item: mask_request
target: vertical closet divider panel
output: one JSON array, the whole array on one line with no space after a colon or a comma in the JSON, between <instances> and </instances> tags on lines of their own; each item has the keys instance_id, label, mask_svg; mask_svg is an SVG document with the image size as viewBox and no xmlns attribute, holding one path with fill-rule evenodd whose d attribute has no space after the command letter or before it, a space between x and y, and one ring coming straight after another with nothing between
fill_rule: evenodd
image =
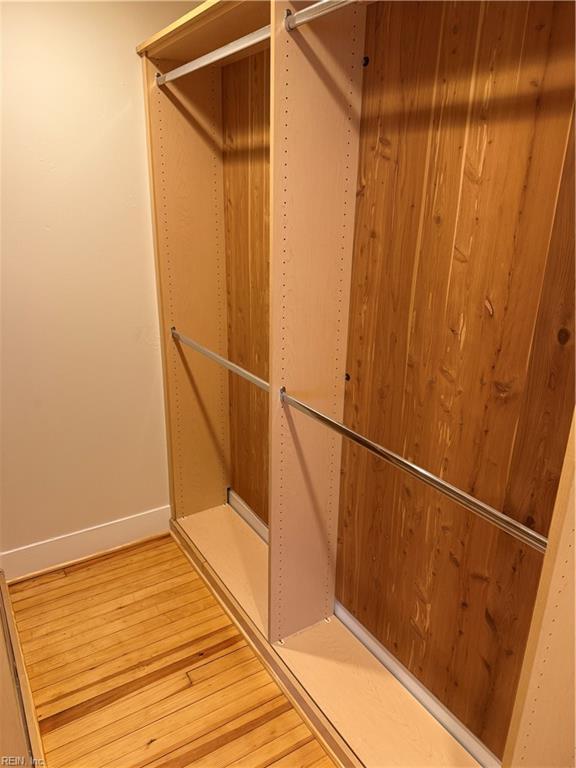
<instances>
[{"instance_id":1,"label":"vertical closet divider panel","mask_svg":"<svg viewBox=\"0 0 576 768\"><path fill-rule=\"evenodd\" d=\"M169 71L175 64L169 61L155 62L144 60L148 108L157 269L164 363L167 430L170 460L173 516L181 517L225 503L230 469L229 443L228 376L224 369L171 339L171 328L175 327L225 357L227 353L226 286L221 117L221 81L219 68L206 68L158 89L155 80L156 71Z\"/></svg>"},{"instance_id":2,"label":"vertical closet divider panel","mask_svg":"<svg viewBox=\"0 0 576 768\"><path fill-rule=\"evenodd\" d=\"M438 3L380 2L368 7L360 163L352 284L345 421L347 425L546 535L573 408L573 251L568 233L557 236L556 218L564 219L561 177L574 186L574 167L566 157L574 98L574 6L570 3ZM343 454L337 596L351 613L498 756L503 752L537 589L543 556L355 445L345 444Z\"/></svg>"},{"instance_id":3,"label":"vertical closet divider panel","mask_svg":"<svg viewBox=\"0 0 576 768\"><path fill-rule=\"evenodd\" d=\"M573 683L575 674L575 536L575 423L573 418L549 534L549 544L545 556L533 618L502 764L507 768L523 765L527 768L563 768L574 764L575 750L575 692ZM572 185L571 194L573 203L574 189ZM574 216L574 204L570 213Z\"/></svg>"},{"instance_id":4,"label":"vertical closet divider panel","mask_svg":"<svg viewBox=\"0 0 576 768\"><path fill-rule=\"evenodd\" d=\"M285 1L272 3L271 73L272 91L271 135L272 139L271 268L271 332L270 583L270 640L277 641L333 614L341 438L296 411L282 408L278 395L281 386L330 416L341 419L343 405L347 326L356 185L365 6L357 3L287 33L284 24L285 11L294 7Z\"/></svg>"}]
</instances>

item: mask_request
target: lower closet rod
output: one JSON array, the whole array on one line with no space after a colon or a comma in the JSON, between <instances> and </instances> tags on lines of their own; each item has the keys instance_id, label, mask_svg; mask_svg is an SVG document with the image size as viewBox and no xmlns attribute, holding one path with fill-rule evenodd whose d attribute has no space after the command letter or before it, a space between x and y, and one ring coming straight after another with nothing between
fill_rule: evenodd
<instances>
[{"instance_id":1,"label":"lower closet rod","mask_svg":"<svg viewBox=\"0 0 576 768\"><path fill-rule=\"evenodd\" d=\"M546 537L472 496L406 459L376 443L287 393L283 386L280 391L280 398L283 405L288 405L322 423L343 436L368 450L375 455L423 482L471 511L520 541L541 552L545 552L548 541ZM173 339L191 348L236 374L249 381L268 393L270 389L269 383L247 370L180 333L172 326L171 331Z\"/></svg>"},{"instance_id":2,"label":"lower closet rod","mask_svg":"<svg viewBox=\"0 0 576 768\"><path fill-rule=\"evenodd\" d=\"M191 348L224 367L254 384L265 391L269 392L269 383L249 371L207 348L195 341L178 332L176 328L172 326L171 333L173 339Z\"/></svg>"},{"instance_id":3,"label":"lower closet rod","mask_svg":"<svg viewBox=\"0 0 576 768\"><path fill-rule=\"evenodd\" d=\"M320 422L398 468L427 484L515 538L541 552L545 552L548 541L546 537L501 512L441 479L431 473L363 436L355 431L288 394L283 386L280 392L281 402L294 408Z\"/></svg>"}]
</instances>

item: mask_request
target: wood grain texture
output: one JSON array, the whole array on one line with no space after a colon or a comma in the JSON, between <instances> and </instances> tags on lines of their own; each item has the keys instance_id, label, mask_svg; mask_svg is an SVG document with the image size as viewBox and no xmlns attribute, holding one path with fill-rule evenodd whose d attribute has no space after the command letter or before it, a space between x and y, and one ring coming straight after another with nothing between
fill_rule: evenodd
<instances>
[{"instance_id":1,"label":"wood grain texture","mask_svg":"<svg viewBox=\"0 0 576 768\"><path fill-rule=\"evenodd\" d=\"M359 171L349 335L345 421L353 428L540 531L547 533L573 406L573 246L568 187L573 187L573 165L565 156L574 97L573 5L566 3L381 3L368 7ZM503 751L541 566L541 556L356 447L346 444L343 451L337 596L352 613L499 756Z\"/></svg>"},{"instance_id":2,"label":"wood grain texture","mask_svg":"<svg viewBox=\"0 0 576 768\"><path fill-rule=\"evenodd\" d=\"M572 122L550 243L547 264L534 334L526 383L522 396L522 408L519 417L503 511L542 531L548 532L562 468L570 423L567 415L574 410L575 259L574 122Z\"/></svg>"},{"instance_id":3,"label":"wood grain texture","mask_svg":"<svg viewBox=\"0 0 576 768\"><path fill-rule=\"evenodd\" d=\"M269 377L269 185L270 163L269 139L270 117L270 51L263 51L222 68L222 96L224 192L224 218L225 222L228 336L228 358L267 381ZM268 522L268 461L268 394L234 374L229 374L231 486L264 522Z\"/></svg>"},{"instance_id":4,"label":"wood grain texture","mask_svg":"<svg viewBox=\"0 0 576 768\"><path fill-rule=\"evenodd\" d=\"M31 660L24 644L24 661L32 676L33 699L48 763L52 767L85 765L94 768L111 764L125 768L154 765L170 766L242 764L265 765L285 759L305 746L315 746L315 760L328 759L323 748L206 586L199 591L208 598L183 603L181 610L170 610L171 603L156 593L158 614L150 613L150 604L129 629L116 623L119 612L115 601L110 601L107 574L116 577L127 563L135 564L140 553L142 569L131 572L118 589L123 591L122 605L131 603L147 590L139 587L153 577L158 566L151 547L76 567L69 576L62 570L54 580L45 576L14 587L14 603L27 622L50 615L45 637L49 654ZM69 599L82 583L91 597L91 614L106 617L115 632L94 638L91 628L84 636L85 611L76 612L79 631L64 643L60 642L61 628L69 628ZM162 557L169 551L177 561L184 560L190 583L202 581L171 538L158 539L155 546ZM83 569L91 575L97 565L98 581L92 585L89 577L82 579ZM26 608L24 595L29 593L35 602ZM43 590L51 609L47 611L41 600Z\"/></svg>"}]
</instances>

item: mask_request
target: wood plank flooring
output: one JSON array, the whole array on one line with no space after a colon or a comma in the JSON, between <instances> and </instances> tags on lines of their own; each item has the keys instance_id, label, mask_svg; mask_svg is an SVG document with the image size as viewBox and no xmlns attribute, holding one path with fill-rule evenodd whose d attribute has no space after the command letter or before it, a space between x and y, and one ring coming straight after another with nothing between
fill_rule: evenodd
<instances>
[{"instance_id":1,"label":"wood plank flooring","mask_svg":"<svg viewBox=\"0 0 576 768\"><path fill-rule=\"evenodd\" d=\"M323 748L174 541L168 535L13 584L10 593L49 768L95 768L113 765L117 768L201 768L267 768L327 768L334 765Z\"/></svg>"}]
</instances>

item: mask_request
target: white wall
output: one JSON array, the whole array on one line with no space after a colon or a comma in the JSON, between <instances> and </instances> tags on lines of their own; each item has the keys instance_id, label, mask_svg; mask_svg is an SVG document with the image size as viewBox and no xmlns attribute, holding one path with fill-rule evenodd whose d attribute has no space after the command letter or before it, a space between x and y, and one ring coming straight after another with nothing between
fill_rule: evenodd
<instances>
[{"instance_id":1,"label":"white wall","mask_svg":"<svg viewBox=\"0 0 576 768\"><path fill-rule=\"evenodd\" d=\"M18 3L2 4L1 221L1 423L0 550L10 550L158 508L165 521L168 495L161 370L150 217L141 64L135 53L136 44L185 12L193 3L147 2L108 2ZM41 567L73 550L42 556L38 549L30 563ZM98 533L84 548L107 542Z\"/></svg>"}]
</instances>

